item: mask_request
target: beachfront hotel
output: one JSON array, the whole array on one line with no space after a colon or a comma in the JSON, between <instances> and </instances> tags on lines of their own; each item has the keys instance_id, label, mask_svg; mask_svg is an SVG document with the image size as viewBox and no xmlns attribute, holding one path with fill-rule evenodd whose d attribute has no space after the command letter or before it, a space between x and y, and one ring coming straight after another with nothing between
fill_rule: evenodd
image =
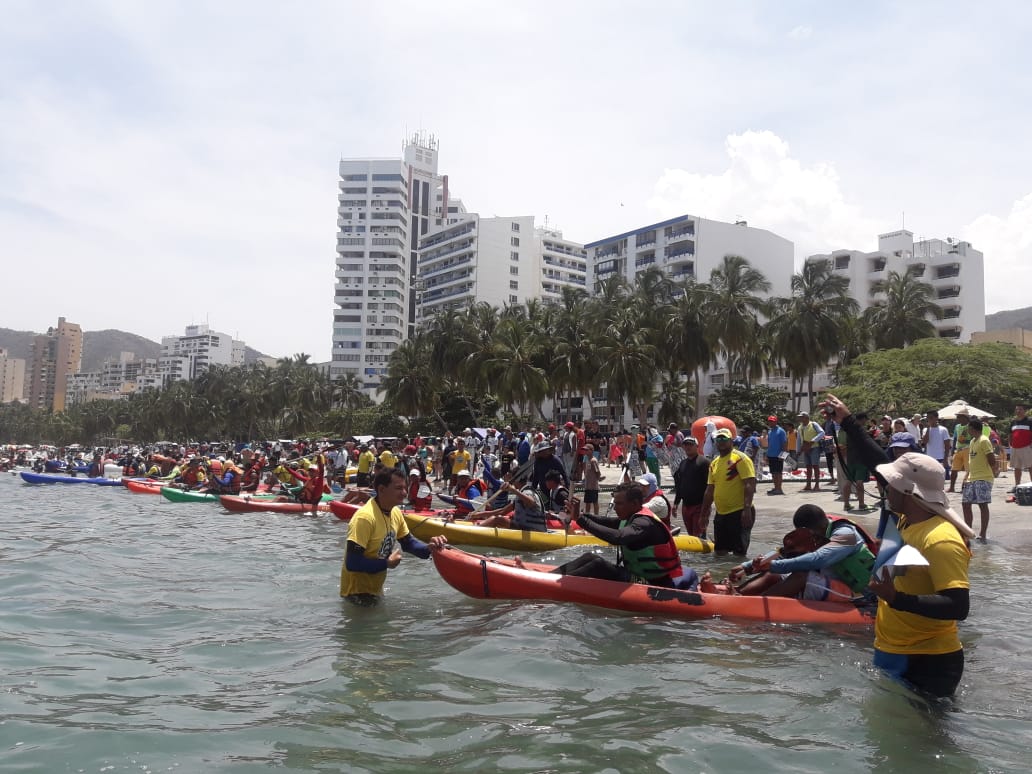
<instances>
[{"instance_id":1,"label":"beachfront hotel","mask_svg":"<svg viewBox=\"0 0 1032 774\"><path fill-rule=\"evenodd\" d=\"M878 250L871 252L843 249L807 257L806 262L830 262L834 272L849 278L850 292L863 311L878 300L878 283L887 279L889 272L909 273L933 287L935 303L942 309L942 318L932 321L939 337L958 342L970 341L973 333L985 330L984 256L969 243L951 238L914 240L914 234L906 229L878 235Z\"/></svg>"},{"instance_id":2,"label":"beachfront hotel","mask_svg":"<svg viewBox=\"0 0 1032 774\"><path fill-rule=\"evenodd\" d=\"M210 366L219 365L234 367L243 366L245 358L245 343L227 334L212 331L207 324L187 325L183 336L175 336L163 337L161 341L162 347L157 370L163 387L171 382L183 380L190 381L204 373Z\"/></svg>"}]
</instances>

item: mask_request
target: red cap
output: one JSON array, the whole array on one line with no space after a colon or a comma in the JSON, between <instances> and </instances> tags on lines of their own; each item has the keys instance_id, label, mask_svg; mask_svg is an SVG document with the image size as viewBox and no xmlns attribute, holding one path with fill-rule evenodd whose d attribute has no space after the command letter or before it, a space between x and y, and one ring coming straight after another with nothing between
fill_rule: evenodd
<instances>
[{"instance_id":1,"label":"red cap","mask_svg":"<svg viewBox=\"0 0 1032 774\"><path fill-rule=\"evenodd\" d=\"M565 423L564 427L567 429L571 429L575 427L575 424L571 421L569 421Z\"/></svg>"},{"instance_id":2,"label":"red cap","mask_svg":"<svg viewBox=\"0 0 1032 774\"><path fill-rule=\"evenodd\" d=\"M776 416L772 415L771 415L767 417L767 421L770 422L777 423L778 420Z\"/></svg>"},{"instance_id":3,"label":"red cap","mask_svg":"<svg viewBox=\"0 0 1032 774\"><path fill-rule=\"evenodd\" d=\"M555 424L551 424L551 422L548 427L551 430L557 429L556 428Z\"/></svg>"},{"instance_id":4,"label":"red cap","mask_svg":"<svg viewBox=\"0 0 1032 774\"><path fill-rule=\"evenodd\" d=\"M415 446L410 444L404 448L404 454L409 455L413 455L417 453L417 450Z\"/></svg>"}]
</instances>

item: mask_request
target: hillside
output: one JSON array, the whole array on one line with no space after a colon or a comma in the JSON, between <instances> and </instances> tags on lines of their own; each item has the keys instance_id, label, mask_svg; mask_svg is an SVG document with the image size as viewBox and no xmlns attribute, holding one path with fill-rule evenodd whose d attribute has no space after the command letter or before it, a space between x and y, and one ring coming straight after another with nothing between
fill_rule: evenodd
<instances>
[{"instance_id":1,"label":"hillside","mask_svg":"<svg viewBox=\"0 0 1032 774\"><path fill-rule=\"evenodd\" d=\"M1024 307L1026 308L997 312L986 316L986 331L998 330L1002 330L1019 327L1028 330L1032 330L1032 307Z\"/></svg>"},{"instance_id":2,"label":"hillside","mask_svg":"<svg viewBox=\"0 0 1032 774\"><path fill-rule=\"evenodd\" d=\"M97 331L84 331L83 340L82 371L99 371L104 361L117 359L121 352L131 352L139 359L158 358L162 347L159 343L129 332L113 329ZM32 340L36 333L28 331L18 331L7 328L0 328L0 347L7 350L10 357L30 360ZM245 350L245 363L250 363L266 355L248 346Z\"/></svg>"}]
</instances>

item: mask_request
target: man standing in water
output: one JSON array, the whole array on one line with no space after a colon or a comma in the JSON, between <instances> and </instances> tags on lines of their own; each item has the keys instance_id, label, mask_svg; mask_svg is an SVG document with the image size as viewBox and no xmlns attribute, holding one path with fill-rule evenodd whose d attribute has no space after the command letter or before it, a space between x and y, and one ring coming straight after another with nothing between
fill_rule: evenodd
<instances>
[{"instance_id":1,"label":"man standing in water","mask_svg":"<svg viewBox=\"0 0 1032 774\"><path fill-rule=\"evenodd\" d=\"M849 448L871 470L885 490L887 506L898 518L898 530L905 544L915 547L929 564L925 566L907 566L904 574L886 579L878 573L871 580L869 588L880 600L875 624L874 665L914 687L938 697L952 696L963 674L964 656L956 622L967 617L969 609L968 563L971 556L966 541L975 534L950 507L945 488L945 468L926 454L906 453L891 462L839 399L829 394L824 404L849 436Z\"/></svg>"},{"instance_id":2,"label":"man standing in water","mask_svg":"<svg viewBox=\"0 0 1032 774\"><path fill-rule=\"evenodd\" d=\"M402 550L424 559L429 558L432 552L443 548L448 540L442 536L434 536L427 545L410 534L400 507L407 495L405 476L399 468L386 468L377 473L373 480L373 488L376 494L357 510L350 522L344 563L341 570L340 595L350 602L360 606L372 606L380 602L388 569L396 568L402 559Z\"/></svg>"}]
</instances>

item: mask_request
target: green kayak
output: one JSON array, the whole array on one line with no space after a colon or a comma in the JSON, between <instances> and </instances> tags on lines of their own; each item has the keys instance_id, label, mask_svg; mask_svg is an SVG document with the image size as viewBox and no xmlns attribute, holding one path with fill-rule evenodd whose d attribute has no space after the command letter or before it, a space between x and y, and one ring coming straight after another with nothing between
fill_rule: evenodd
<instances>
[{"instance_id":1,"label":"green kayak","mask_svg":"<svg viewBox=\"0 0 1032 774\"><path fill-rule=\"evenodd\" d=\"M219 502L219 495L211 493L192 490L185 490L174 487L162 487L160 493L168 500L172 502ZM274 499L280 495L267 493L250 494L250 499ZM326 502L335 499L336 495L331 493L323 494L322 500Z\"/></svg>"}]
</instances>

